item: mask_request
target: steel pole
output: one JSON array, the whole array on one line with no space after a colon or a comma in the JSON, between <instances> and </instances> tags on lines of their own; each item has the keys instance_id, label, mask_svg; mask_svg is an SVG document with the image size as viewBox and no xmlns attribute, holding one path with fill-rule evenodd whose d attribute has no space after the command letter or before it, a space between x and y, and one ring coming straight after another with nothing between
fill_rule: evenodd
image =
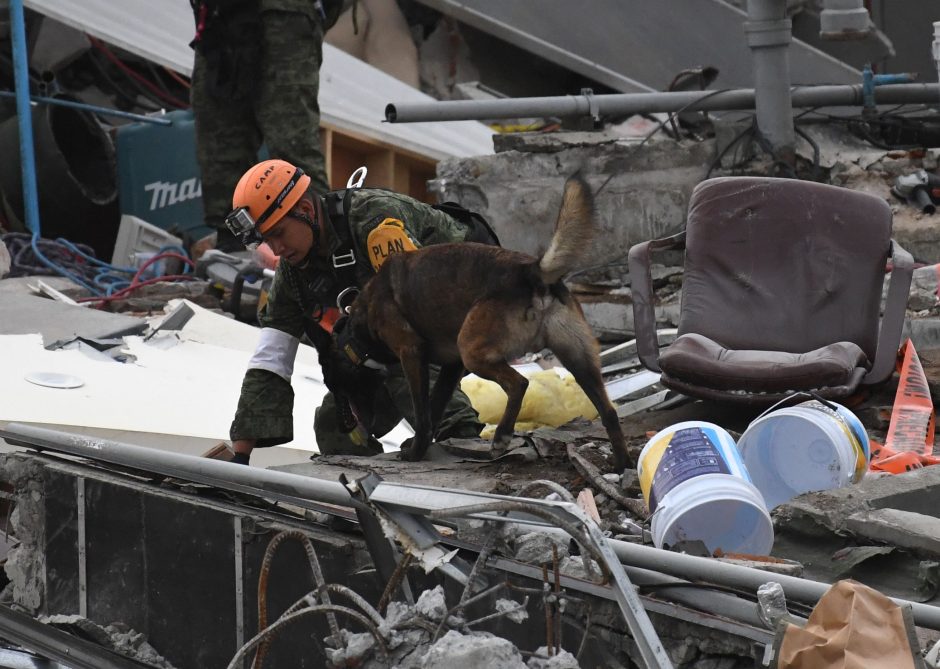
<instances>
[{"instance_id":1,"label":"steel pole","mask_svg":"<svg viewBox=\"0 0 940 669\"><path fill-rule=\"evenodd\" d=\"M793 121L788 53L791 40L791 22L786 13L787 0L747 0L748 20L743 23L748 45L751 50L756 93L755 102L758 131L769 144L775 157L792 166L795 161L795 133Z\"/></svg>"},{"instance_id":2,"label":"steel pole","mask_svg":"<svg viewBox=\"0 0 940 669\"><path fill-rule=\"evenodd\" d=\"M773 581L781 584L788 598L814 605L831 586L829 584L781 574L777 574L707 558L699 557L616 540L607 540L621 561L627 565L668 574L691 581L699 581L754 591L765 583ZM917 625L935 630L940 630L940 607L894 598L890 599L900 606L911 606L914 620Z\"/></svg>"},{"instance_id":3,"label":"steel pole","mask_svg":"<svg viewBox=\"0 0 940 669\"><path fill-rule=\"evenodd\" d=\"M167 452L110 440L64 432L29 424L11 423L0 430L0 436L15 444L54 451L213 486L223 489L285 501L294 505L322 510L308 503L316 502L359 508L364 504L351 497L348 491L341 483L188 455Z\"/></svg>"},{"instance_id":4,"label":"steel pole","mask_svg":"<svg viewBox=\"0 0 940 669\"><path fill-rule=\"evenodd\" d=\"M90 104L57 98L38 96L30 96L30 102L77 109L103 115L159 125L172 125L172 121L168 119L126 112ZM0 90L0 97L16 97L18 94Z\"/></svg>"},{"instance_id":5,"label":"steel pole","mask_svg":"<svg viewBox=\"0 0 940 669\"><path fill-rule=\"evenodd\" d=\"M388 122L415 122L494 119L505 118L554 116L558 117L600 115L626 115L640 113L668 113L681 111L720 111L753 110L755 106L755 89L734 89L719 91L696 91L519 98L475 101L471 100L405 103L391 103L386 106L385 114ZM863 99L862 84L794 87L790 95L793 107L825 107L862 105ZM925 84L899 84L876 87L876 100L878 104L935 104L940 94L940 83Z\"/></svg>"},{"instance_id":6,"label":"steel pole","mask_svg":"<svg viewBox=\"0 0 940 669\"><path fill-rule=\"evenodd\" d=\"M23 0L9 0L9 10L11 22L12 54L14 70L14 84L18 122L22 183L26 226L34 236L38 236L40 231L38 200L30 100L28 70L28 55L26 39Z\"/></svg>"}]
</instances>

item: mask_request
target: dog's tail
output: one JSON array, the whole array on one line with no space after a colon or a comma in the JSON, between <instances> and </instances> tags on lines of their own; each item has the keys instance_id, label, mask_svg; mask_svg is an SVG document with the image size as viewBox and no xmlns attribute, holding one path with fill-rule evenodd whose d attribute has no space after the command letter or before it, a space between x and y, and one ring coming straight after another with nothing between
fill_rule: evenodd
<instances>
[{"instance_id":1,"label":"dog's tail","mask_svg":"<svg viewBox=\"0 0 940 669\"><path fill-rule=\"evenodd\" d=\"M594 231L594 202L590 187L577 172L567 180L565 184L562 203L549 247L539 261L539 268L543 281L547 284L555 283L575 267L578 262L589 250Z\"/></svg>"}]
</instances>

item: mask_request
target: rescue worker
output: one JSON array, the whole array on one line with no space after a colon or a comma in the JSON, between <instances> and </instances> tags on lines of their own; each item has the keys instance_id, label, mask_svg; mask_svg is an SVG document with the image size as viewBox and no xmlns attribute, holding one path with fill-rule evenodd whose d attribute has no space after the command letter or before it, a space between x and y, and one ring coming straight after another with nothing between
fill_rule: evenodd
<instances>
[{"instance_id":1,"label":"rescue worker","mask_svg":"<svg viewBox=\"0 0 940 669\"><path fill-rule=\"evenodd\" d=\"M390 254L410 251L426 245L466 241L498 243L487 226L458 220L438 209L407 196L380 189L356 188L322 194L302 170L283 160L266 160L249 169L237 184L232 200L233 210L225 222L246 247L265 241L280 258L267 302L260 313L261 336L245 376L235 417L230 430L236 462L247 464L252 448L281 444L293 439L293 392L290 379L298 345L305 332L316 343L339 314L334 305L344 289L362 287ZM380 372L354 365L333 346L334 356L326 356L322 345L317 346L329 392L315 414L314 426L318 449L324 454L374 455L383 452L378 439L404 418L413 423L412 399L400 365L390 365ZM458 388L445 410L438 437L477 437L483 427L467 397ZM351 430L344 404L346 397L334 394L337 387L354 388L359 427Z\"/></svg>"},{"instance_id":2,"label":"rescue worker","mask_svg":"<svg viewBox=\"0 0 940 669\"><path fill-rule=\"evenodd\" d=\"M263 142L270 155L301 165L320 193L329 190L318 132L320 117L318 102L319 72L324 34L336 21L342 9L343 0L190 0L195 15L196 33L191 45L195 51L191 90L191 102L195 120L197 158L200 168L205 224L217 231L216 248L230 252L242 248L224 226L232 184L255 162Z\"/></svg>"}]
</instances>

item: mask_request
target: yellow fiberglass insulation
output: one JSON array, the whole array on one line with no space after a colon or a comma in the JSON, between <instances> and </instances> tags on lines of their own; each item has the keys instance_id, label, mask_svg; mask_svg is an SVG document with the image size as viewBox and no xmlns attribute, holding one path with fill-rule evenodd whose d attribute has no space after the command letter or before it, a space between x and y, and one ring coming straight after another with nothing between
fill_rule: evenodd
<instances>
[{"instance_id":1,"label":"yellow fiberglass insulation","mask_svg":"<svg viewBox=\"0 0 940 669\"><path fill-rule=\"evenodd\" d=\"M599 415L571 374L560 377L554 370L544 370L530 374L529 383L515 427L517 431L531 430L543 426L557 427L575 418L582 417L593 420ZM470 374L461 381L461 388L469 397L482 422L492 425L499 422L506 407L507 396L495 382L482 379ZM481 435L485 438L492 435L492 428L486 428Z\"/></svg>"}]
</instances>

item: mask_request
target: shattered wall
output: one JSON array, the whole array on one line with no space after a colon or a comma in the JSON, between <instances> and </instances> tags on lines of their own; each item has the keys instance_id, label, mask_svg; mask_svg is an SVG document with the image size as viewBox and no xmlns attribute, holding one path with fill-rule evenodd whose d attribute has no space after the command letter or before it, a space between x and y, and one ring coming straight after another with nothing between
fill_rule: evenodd
<instances>
[{"instance_id":1,"label":"shattered wall","mask_svg":"<svg viewBox=\"0 0 940 669\"><path fill-rule=\"evenodd\" d=\"M559 209L564 179L579 170L597 190L609 175L610 180L596 198L598 232L587 263L591 266L625 261L630 245L648 239L672 234L682 229L689 197L694 186L703 179L715 153L715 141L692 142L656 141L640 145L637 141L625 142L611 132L497 135L494 139L498 153L489 156L439 162L436 181L431 184L442 201L455 201L483 215L491 224L505 247L537 255L547 247Z\"/></svg>"}]
</instances>

